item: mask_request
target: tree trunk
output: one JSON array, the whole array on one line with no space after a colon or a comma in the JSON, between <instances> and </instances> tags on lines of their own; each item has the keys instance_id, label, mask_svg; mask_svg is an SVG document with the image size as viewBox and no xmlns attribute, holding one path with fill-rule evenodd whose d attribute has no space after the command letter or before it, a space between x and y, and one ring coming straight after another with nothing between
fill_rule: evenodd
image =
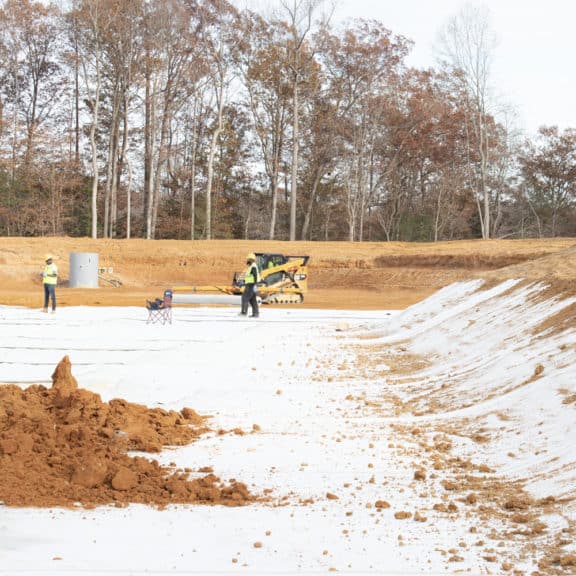
<instances>
[{"instance_id":1,"label":"tree trunk","mask_svg":"<svg viewBox=\"0 0 576 576\"><path fill-rule=\"evenodd\" d=\"M308 238L309 229L312 216L315 199L317 191L321 178L321 174L320 170L317 170L314 180L307 209L304 220L301 233L301 240L307 240Z\"/></svg>"},{"instance_id":2,"label":"tree trunk","mask_svg":"<svg viewBox=\"0 0 576 576\"><path fill-rule=\"evenodd\" d=\"M74 97L75 101L75 161L77 167L80 163L80 99L79 76L78 53L78 47L76 33L74 46L75 50L75 69L74 67L75 75L74 81L75 83L75 93Z\"/></svg>"},{"instance_id":3,"label":"tree trunk","mask_svg":"<svg viewBox=\"0 0 576 576\"><path fill-rule=\"evenodd\" d=\"M126 239L131 239L131 216L132 212L131 201L132 174L131 163L126 159L126 164L128 172L127 192L127 196L126 217Z\"/></svg>"},{"instance_id":4,"label":"tree trunk","mask_svg":"<svg viewBox=\"0 0 576 576\"><path fill-rule=\"evenodd\" d=\"M194 141L192 151L190 174L190 186L191 202L190 209L191 207L190 224L190 239L195 241L195 210L196 206L195 197L195 189L196 167L197 141L197 135L195 132L194 137Z\"/></svg>"},{"instance_id":5,"label":"tree trunk","mask_svg":"<svg viewBox=\"0 0 576 576\"><path fill-rule=\"evenodd\" d=\"M208 160L207 173L206 196L206 212L205 216L206 220L205 237L209 241L212 237L211 219L212 209L212 197L213 175L213 167L216 151L217 142L221 129L218 127L214 132L212 136L211 141Z\"/></svg>"},{"instance_id":6,"label":"tree trunk","mask_svg":"<svg viewBox=\"0 0 576 576\"><path fill-rule=\"evenodd\" d=\"M145 223L146 237L148 237L148 217L150 201L149 190L150 192L151 168L152 149L151 140L151 112L152 108L151 95L151 78L150 71L147 69L145 81L145 114L144 137L144 176L143 191L144 195L143 202L143 219Z\"/></svg>"},{"instance_id":7,"label":"tree trunk","mask_svg":"<svg viewBox=\"0 0 576 576\"><path fill-rule=\"evenodd\" d=\"M209 241L212 237L211 219L212 211L212 202L213 168L216 152L218 140L223 128L224 91L223 81L222 83L218 97L218 108L217 125L212 136L211 141L208 159L207 170L206 201L206 231L205 236Z\"/></svg>"},{"instance_id":8,"label":"tree trunk","mask_svg":"<svg viewBox=\"0 0 576 576\"><path fill-rule=\"evenodd\" d=\"M105 238L112 237L111 228L113 197L114 193L116 172L118 136L119 128L119 91L116 83L112 97L112 113L109 130L108 141L107 170L106 183L104 195L104 226L103 235Z\"/></svg>"},{"instance_id":9,"label":"tree trunk","mask_svg":"<svg viewBox=\"0 0 576 576\"><path fill-rule=\"evenodd\" d=\"M154 205L156 200L154 196L156 175L154 162L155 152L156 128L156 86L154 85L151 89L149 101L149 119L148 134L149 140L148 159L148 179L146 192L147 198L146 227L146 239L153 239L153 217Z\"/></svg>"},{"instance_id":10,"label":"tree trunk","mask_svg":"<svg viewBox=\"0 0 576 576\"><path fill-rule=\"evenodd\" d=\"M195 215L196 205L196 192L195 187L197 154L199 134L197 128L199 111L196 106L198 99L196 95L193 110L193 120L191 128L192 139L192 144L190 156L190 173L189 177L190 201L190 239L195 241L195 223L196 219Z\"/></svg>"},{"instance_id":11,"label":"tree trunk","mask_svg":"<svg viewBox=\"0 0 576 576\"><path fill-rule=\"evenodd\" d=\"M270 221L269 239L274 241L277 215L277 205L278 183L279 173L277 167L276 167L270 179L270 184L272 199L271 222Z\"/></svg>"},{"instance_id":12,"label":"tree trunk","mask_svg":"<svg viewBox=\"0 0 576 576\"><path fill-rule=\"evenodd\" d=\"M299 104L298 74L296 70L295 75L293 89L293 139L292 156L291 179L290 210L290 230L289 235L290 241L296 240L296 219L297 197L298 156L299 154L299 114L298 110Z\"/></svg>"},{"instance_id":13,"label":"tree trunk","mask_svg":"<svg viewBox=\"0 0 576 576\"><path fill-rule=\"evenodd\" d=\"M154 238L157 224L158 211L160 200L160 184L167 156L167 139L170 114L170 105L168 100L166 99L164 107L161 126L159 147L157 164L155 172L154 183L152 219L152 233L151 237ZM170 88L166 88L167 93Z\"/></svg>"},{"instance_id":14,"label":"tree trunk","mask_svg":"<svg viewBox=\"0 0 576 576\"><path fill-rule=\"evenodd\" d=\"M91 198L91 207L92 219L91 234L93 239L97 238L97 205L98 185L99 173L98 169L97 148L96 140L95 136L98 119L97 104L95 105L92 125L90 131L90 139L92 155L92 168L93 174Z\"/></svg>"},{"instance_id":15,"label":"tree trunk","mask_svg":"<svg viewBox=\"0 0 576 576\"><path fill-rule=\"evenodd\" d=\"M96 139L96 133L99 121L99 110L101 83L99 61L97 64L97 76L94 100L93 105L93 114L92 123L90 131L90 140L92 156L92 168L93 174L91 198L91 210L92 218L91 233L93 239L97 238L97 227L98 219L97 204L99 177L98 160L98 151Z\"/></svg>"},{"instance_id":16,"label":"tree trunk","mask_svg":"<svg viewBox=\"0 0 576 576\"><path fill-rule=\"evenodd\" d=\"M435 214L434 233L434 242L438 242L439 237L440 221L441 206L442 192L442 185L438 189L438 193L437 198Z\"/></svg>"},{"instance_id":17,"label":"tree trunk","mask_svg":"<svg viewBox=\"0 0 576 576\"><path fill-rule=\"evenodd\" d=\"M33 83L31 110L28 122L27 139L25 157L25 165L28 169L32 161L32 157L36 124L36 115L38 96L38 79L34 77Z\"/></svg>"},{"instance_id":18,"label":"tree trunk","mask_svg":"<svg viewBox=\"0 0 576 576\"><path fill-rule=\"evenodd\" d=\"M489 239L491 235L490 220L490 196L486 181L487 181L488 149L486 117L486 113L482 105L479 121L480 143L480 184L483 201L483 239Z\"/></svg>"},{"instance_id":19,"label":"tree trunk","mask_svg":"<svg viewBox=\"0 0 576 576\"><path fill-rule=\"evenodd\" d=\"M127 93L125 90L122 102L122 111L121 118L123 126L122 135L122 143L119 148L118 158L115 179L115 185L113 197L112 216L112 238L116 237L117 232L118 210L117 196L121 187L121 182L125 164L128 147L128 98ZM119 133L117 139L119 142Z\"/></svg>"}]
</instances>

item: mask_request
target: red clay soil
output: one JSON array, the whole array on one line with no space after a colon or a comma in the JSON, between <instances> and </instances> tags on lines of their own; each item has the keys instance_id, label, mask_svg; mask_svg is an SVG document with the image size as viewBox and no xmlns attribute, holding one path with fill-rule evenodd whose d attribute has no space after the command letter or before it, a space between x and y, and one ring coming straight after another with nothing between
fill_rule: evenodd
<instances>
[{"instance_id":1,"label":"red clay soil","mask_svg":"<svg viewBox=\"0 0 576 576\"><path fill-rule=\"evenodd\" d=\"M255 500L244 484L231 480L227 486L213 474L200 471L170 469L147 457L128 455L128 451L159 452L165 446L185 445L196 440L200 435L209 431L204 418L188 407L179 412L147 407L117 399L104 404L99 395L80 388L72 374L70 360L65 355L52 375L53 385L49 388L36 384L24 390L14 385L0 385L0 501L9 506L68 507L80 505L87 508L108 504L123 506L129 503L142 503L160 507L177 503L185 503L238 506Z\"/></svg>"}]
</instances>

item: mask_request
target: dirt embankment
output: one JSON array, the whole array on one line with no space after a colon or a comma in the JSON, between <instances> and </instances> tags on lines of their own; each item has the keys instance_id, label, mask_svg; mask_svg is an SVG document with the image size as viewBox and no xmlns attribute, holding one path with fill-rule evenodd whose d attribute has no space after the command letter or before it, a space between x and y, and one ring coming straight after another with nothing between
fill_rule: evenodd
<instances>
[{"instance_id":1,"label":"dirt embankment","mask_svg":"<svg viewBox=\"0 0 576 576\"><path fill-rule=\"evenodd\" d=\"M85 507L107 504L121 506L135 502L158 506L179 503L242 505L255 500L243 483L232 481L226 485L207 468L199 470L179 470L165 467L147 457L129 456L128 451L156 453L168 445L184 445L194 441L209 430L205 419L188 407L179 412L148 408L119 399L104 403L98 394L80 388L72 375L70 361L66 355L52 375L53 385L50 389L36 384L24 390L14 385L0 385L0 501L10 506L74 506L80 503Z\"/></svg>"},{"instance_id":2,"label":"dirt embankment","mask_svg":"<svg viewBox=\"0 0 576 576\"><path fill-rule=\"evenodd\" d=\"M563 253L576 245L576 239L464 241L431 243L327 243L263 241L184 241L114 240L78 238L0 238L0 272L4 280L0 290L0 304L40 307L42 303L40 275L44 254L52 252L59 267L61 284L58 293L59 305L143 305L147 298L160 296L164 288L181 285L229 284L234 271L243 269L246 252L274 252L295 255L309 255L309 291L303 306L313 308L384 309L401 309L419 301L452 282L486 274L503 277L512 274L530 274L537 279L559 277L558 271L565 268L567 275L576 275L563 258ZM74 252L99 254L100 289L86 290L67 288L69 269L69 255ZM540 269L539 262L552 257L552 262Z\"/></svg>"}]
</instances>

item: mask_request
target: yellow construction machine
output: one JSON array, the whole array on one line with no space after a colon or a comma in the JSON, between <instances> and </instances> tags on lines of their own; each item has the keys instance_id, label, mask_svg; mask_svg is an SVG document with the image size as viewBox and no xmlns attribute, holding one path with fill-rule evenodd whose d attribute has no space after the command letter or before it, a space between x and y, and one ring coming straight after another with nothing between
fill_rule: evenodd
<instances>
[{"instance_id":1,"label":"yellow construction machine","mask_svg":"<svg viewBox=\"0 0 576 576\"><path fill-rule=\"evenodd\" d=\"M262 303L269 304L281 303L282 304L299 303L303 302L307 286L308 275L307 264L310 256L290 256L274 253L255 253L256 260L260 273L261 279L258 285L258 294ZM232 284L228 286L207 285L203 286L177 286L172 289L172 304L237 304L244 289L244 281L243 274L236 272L233 277Z\"/></svg>"}]
</instances>

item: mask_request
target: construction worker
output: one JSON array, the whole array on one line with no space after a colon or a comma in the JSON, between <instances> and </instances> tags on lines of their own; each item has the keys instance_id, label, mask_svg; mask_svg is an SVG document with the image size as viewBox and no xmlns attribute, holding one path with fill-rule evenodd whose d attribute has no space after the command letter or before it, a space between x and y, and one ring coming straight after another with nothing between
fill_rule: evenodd
<instances>
[{"instance_id":1,"label":"construction worker","mask_svg":"<svg viewBox=\"0 0 576 576\"><path fill-rule=\"evenodd\" d=\"M256 257L254 253L249 253L246 258L247 269L244 273L244 289L241 298L241 316L246 316L248 311L248 306L250 305L252 309L252 318L259 318L259 309L257 299L257 285L260 280L260 275L256 261Z\"/></svg>"},{"instance_id":2,"label":"construction worker","mask_svg":"<svg viewBox=\"0 0 576 576\"><path fill-rule=\"evenodd\" d=\"M44 290L44 303L43 312L48 312L49 301L51 298L52 308L52 313L55 313L56 307L56 296L55 291L57 283L58 271L57 267L53 262L53 256L48 253L45 257L45 266L42 274Z\"/></svg>"}]
</instances>

